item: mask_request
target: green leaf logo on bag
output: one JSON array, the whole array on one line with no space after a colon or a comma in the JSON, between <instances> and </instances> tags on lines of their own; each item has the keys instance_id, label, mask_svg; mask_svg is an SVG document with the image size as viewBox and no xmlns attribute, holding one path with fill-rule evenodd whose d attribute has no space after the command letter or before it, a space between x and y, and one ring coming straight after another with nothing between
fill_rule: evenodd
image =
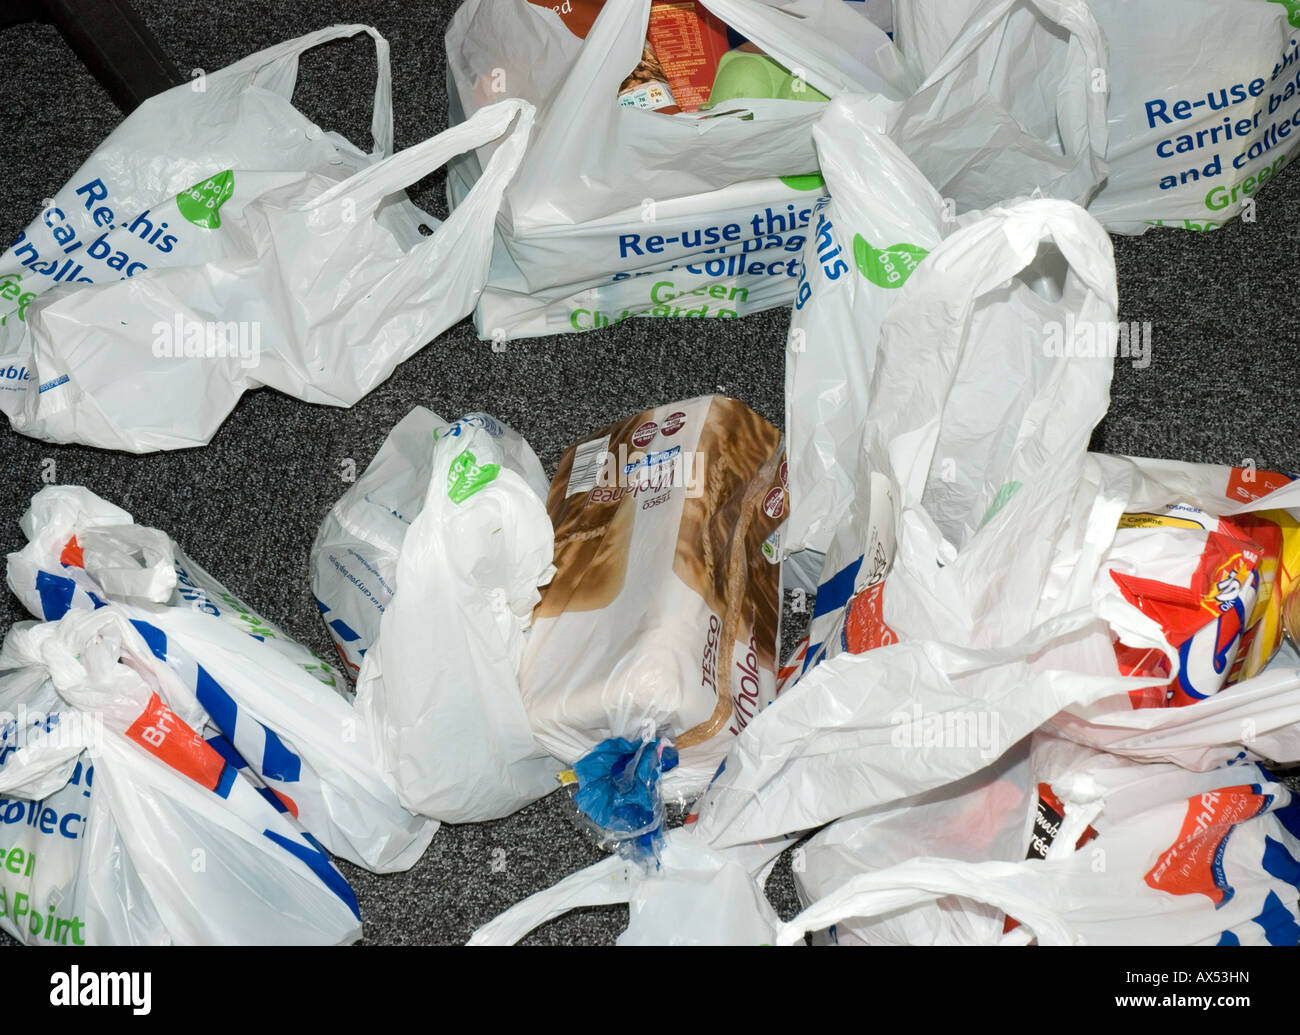
<instances>
[{"instance_id":1,"label":"green leaf logo on bag","mask_svg":"<svg viewBox=\"0 0 1300 1035\"><path fill-rule=\"evenodd\" d=\"M782 183L793 190L804 191L810 191L824 188L825 184L823 176L819 173L805 174L779 177Z\"/></svg>"},{"instance_id":2,"label":"green leaf logo on bag","mask_svg":"<svg viewBox=\"0 0 1300 1035\"><path fill-rule=\"evenodd\" d=\"M182 215L193 224L206 229L215 229L221 226L219 211L221 207L233 194L234 186L233 171L226 170L178 194L176 198L178 207Z\"/></svg>"},{"instance_id":3,"label":"green leaf logo on bag","mask_svg":"<svg viewBox=\"0 0 1300 1035\"><path fill-rule=\"evenodd\" d=\"M861 274L874 284L883 288L897 288L903 285L922 260L929 254L927 250L911 244L897 244L885 249L875 249L860 235L854 235L853 247L855 263Z\"/></svg>"},{"instance_id":4,"label":"green leaf logo on bag","mask_svg":"<svg viewBox=\"0 0 1300 1035\"><path fill-rule=\"evenodd\" d=\"M448 494L453 503L460 504L494 479L500 473L500 464L478 464L477 459L469 450L465 450L452 462L448 477Z\"/></svg>"},{"instance_id":5,"label":"green leaf logo on bag","mask_svg":"<svg viewBox=\"0 0 1300 1035\"><path fill-rule=\"evenodd\" d=\"M987 510L981 522L981 527L987 524L1006 504L1023 485L1020 481L1012 480L1002 486Z\"/></svg>"},{"instance_id":6,"label":"green leaf logo on bag","mask_svg":"<svg viewBox=\"0 0 1300 1035\"><path fill-rule=\"evenodd\" d=\"M1287 12L1289 22L1293 27L1300 28L1300 0L1271 0L1274 2L1282 4L1285 8Z\"/></svg>"}]
</instances>

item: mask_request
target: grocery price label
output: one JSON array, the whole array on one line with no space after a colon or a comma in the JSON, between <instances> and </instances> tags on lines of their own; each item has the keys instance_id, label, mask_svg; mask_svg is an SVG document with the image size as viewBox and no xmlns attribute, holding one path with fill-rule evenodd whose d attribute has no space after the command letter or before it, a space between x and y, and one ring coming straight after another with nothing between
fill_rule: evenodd
<instances>
[{"instance_id":1,"label":"grocery price label","mask_svg":"<svg viewBox=\"0 0 1300 1035\"><path fill-rule=\"evenodd\" d=\"M621 95L618 103L625 107L634 107L639 109L654 110L672 104L673 100L664 84L652 83L644 87L636 89Z\"/></svg>"}]
</instances>

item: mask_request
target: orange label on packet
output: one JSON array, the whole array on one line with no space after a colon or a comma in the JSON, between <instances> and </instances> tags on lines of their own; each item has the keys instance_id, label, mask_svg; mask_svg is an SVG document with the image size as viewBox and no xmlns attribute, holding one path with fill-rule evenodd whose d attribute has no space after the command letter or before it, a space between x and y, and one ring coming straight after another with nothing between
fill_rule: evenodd
<instances>
[{"instance_id":1,"label":"orange label on packet","mask_svg":"<svg viewBox=\"0 0 1300 1035\"><path fill-rule=\"evenodd\" d=\"M648 26L648 39L663 69L676 104L683 111L695 111L708 101L720 60L728 49L726 24L692 0L673 2L654 2L651 7Z\"/></svg>"},{"instance_id":2,"label":"orange label on packet","mask_svg":"<svg viewBox=\"0 0 1300 1035\"><path fill-rule=\"evenodd\" d=\"M1292 482L1295 477L1285 473L1251 468L1233 467L1231 471L1225 493L1226 498L1236 501L1255 501Z\"/></svg>"},{"instance_id":3,"label":"orange label on packet","mask_svg":"<svg viewBox=\"0 0 1300 1035\"><path fill-rule=\"evenodd\" d=\"M883 591L884 583L880 582L863 590L849 604L844 630L845 646L848 653L857 654L897 642L898 637L883 619Z\"/></svg>"},{"instance_id":4,"label":"orange label on packet","mask_svg":"<svg viewBox=\"0 0 1300 1035\"><path fill-rule=\"evenodd\" d=\"M126 736L174 769L210 790L217 790L225 763L222 757L195 731L166 706L158 695L154 693L145 709L126 732Z\"/></svg>"}]
</instances>

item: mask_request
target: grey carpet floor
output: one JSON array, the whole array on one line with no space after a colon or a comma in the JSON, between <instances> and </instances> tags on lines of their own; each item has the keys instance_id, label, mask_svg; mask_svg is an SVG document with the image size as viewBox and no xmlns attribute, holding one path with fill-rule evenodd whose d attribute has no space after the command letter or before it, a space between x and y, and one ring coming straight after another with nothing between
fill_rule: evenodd
<instances>
[{"instance_id":1,"label":"grey carpet floor","mask_svg":"<svg viewBox=\"0 0 1300 1035\"><path fill-rule=\"evenodd\" d=\"M22 545L17 520L40 485L44 459L55 459L59 483L82 484L131 512L137 522L165 529L200 563L271 619L324 655L332 652L307 583L307 555L321 518L347 486L339 476L344 459L364 468L393 424L418 403L450 419L472 409L494 413L524 434L552 473L564 448L584 433L646 407L715 391L735 395L777 426L783 422L783 352L789 312L778 310L734 322L632 320L601 331L512 343L495 353L463 321L398 369L394 377L349 411L308 405L267 390L247 394L207 449L141 457L44 444L1 430L4 478L0 478L0 552ZM1122 318L1153 323L1153 359L1145 370L1117 361L1110 411L1092 446L1111 452L1300 470L1300 363L1296 274L1300 253L1300 175L1289 169L1258 196L1258 220L1204 235L1168 230L1115 240ZM369 943L457 943L505 907L602 857L577 832L558 793L500 822L442 828L421 861L407 873L379 877L340 863L358 893ZM136 9L181 70L215 70L263 47L338 22L376 25L392 45L397 148L407 147L446 127L443 33L456 4L450 0L281 0L277 2L136 0ZM29 23L0 31L0 240L11 241L122 117L53 28ZM304 57L295 102L309 117L367 147L374 55L367 38L331 44ZM627 921L625 906L572 913L534 932L531 943L610 944ZM775 873L768 892L783 916L797 909L787 859ZM445 215L441 177L435 174L410 191L416 202L436 215ZM27 615L7 592L0 601L0 631Z\"/></svg>"}]
</instances>

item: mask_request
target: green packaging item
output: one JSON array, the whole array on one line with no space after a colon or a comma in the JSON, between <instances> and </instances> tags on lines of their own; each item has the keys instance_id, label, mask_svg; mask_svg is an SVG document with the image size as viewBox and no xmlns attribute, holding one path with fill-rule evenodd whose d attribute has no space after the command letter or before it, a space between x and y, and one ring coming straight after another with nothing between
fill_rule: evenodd
<instances>
[{"instance_id":1,"label":"green packaging item","mask_svg":"<svg viewBox=\"0 0 1300 1035\"><path fill-rule=\"evenodd\" d=\"M797 81L789 71L767 55L732 49L722 56L705 109L738 98L752 98L815 101L826 102L829 98L802 80Z\"/></svg>"}]
</instances>

